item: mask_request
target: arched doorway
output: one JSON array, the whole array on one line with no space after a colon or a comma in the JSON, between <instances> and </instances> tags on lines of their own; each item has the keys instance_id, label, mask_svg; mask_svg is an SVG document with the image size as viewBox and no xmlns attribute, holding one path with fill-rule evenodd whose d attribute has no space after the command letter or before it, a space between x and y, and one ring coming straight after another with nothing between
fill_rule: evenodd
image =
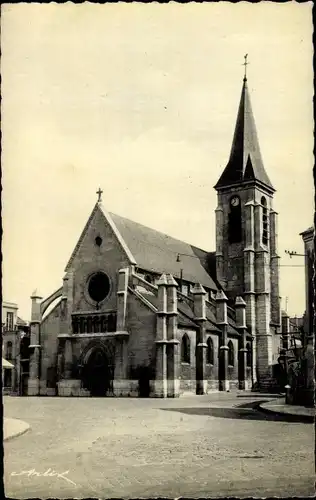
<instances>
[{"instance_id":1,"label":"arched doorway","mask_svg":"<svg viewBox=\"0 0 316 500\"><path fill-rule=\"evenodd\" d=\"M82 369L82 379L83 387L90 391L90 395L94 397L105 397L111 388L113 379L113 370L105 350L100 347L96 347L91 349L86 357L86 359Z\"/></svg>"},{"instance_id":2,"label":"arched doorway","mask_svg":"<svg viewBox=\"0 0 316 500\"><path fill-rule=\"evenodd\" d=\"M144 398L148 398L150 394L150 371L149 367L145 366L141 366L138 370L138 389L139 397Z\"/></svg>"}]
</instances>

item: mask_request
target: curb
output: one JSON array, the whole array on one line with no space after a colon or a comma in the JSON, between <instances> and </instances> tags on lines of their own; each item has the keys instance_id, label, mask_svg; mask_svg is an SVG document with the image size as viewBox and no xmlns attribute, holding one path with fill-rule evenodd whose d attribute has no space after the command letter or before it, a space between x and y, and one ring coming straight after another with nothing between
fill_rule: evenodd
<instances>
[{"instance_id":1,"label":"curb","mask_svg":"<svg viewBox=\"0 0 316 500\"><path fill-rule=\"evenodd\" d=\"M20 429L15 432L13 432L6 437L3 437L3 442L7 442L13 439L22 435L30 430L30 425L25 422L18 420L20 422L23 422L23 428ZM18 419L9 419L12 420L16 420Z\"/></svg>"},{"instance_id":2,"label":"curb","mask_svg":"<svg viewBox=\"0 0 316 500\"><path fill-rule=\"evenodd\" d=\"M279 417L288 418L288 421L289 420L293 422L310 423L314 423L315 422L315 418L316 417L307 415L297 414L275 410L262 406L264 403L258 405L258 409L263 412L269 414L273 414Z\"/></svg>"},{"instance_id":3,"label":"curb","mask_svg":"<svg viewBox=\"0 0 316 500\"><path fill-rule=\"evenodd\" d=\"M243 392L245 393L240 392L242 393L237 393L237 397L240 398L266 398L275 399L285 397L285 393L274 393L274 394L255 392Z\"/></svg>"}]
</instances>

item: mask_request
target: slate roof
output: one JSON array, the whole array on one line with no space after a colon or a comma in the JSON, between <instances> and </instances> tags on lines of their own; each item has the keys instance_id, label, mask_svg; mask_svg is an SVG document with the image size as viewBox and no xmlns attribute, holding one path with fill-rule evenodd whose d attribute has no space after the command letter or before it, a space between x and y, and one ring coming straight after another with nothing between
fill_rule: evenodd
<instances>
[{"instance_id":1,"label":"slate roof","mask_svg":"<svg viewBox=\"0 0 316 500\"><path fill-rule=\"evenodd\" d=\"M195 322L195 318L193 310L193 300L192 303L192 307L190 307L190 304L187 299L180 301L178 295L178 325L180 326L197 328L198 324ZM206 330L209 331L220 333L221 331L216 322L216 318L211 306L208 304L206 308L206 315L207 319L206 324ZM236 326L235 321L230 317L228 317L228 328L227 330L228 334L239 335L239 331L235 328ZM156 295L152 294L140 294L153 305L157 308L158 306L158 299Z\"/></svg>"},{"instance_id":2,"label":"slate roof","mask_svg":"<svg viewBox=\"0 0 316 500\"><path fill-rule=\"evenodd\" d=\"M314 227L312 226L310 227L304 231L299 234L302 235L303 235L314 232Z\"/></svg>"},{"instance_id":3,"label":"slate roof","mask_svg":"<svg viewBox=\"0 0 316 500\"><path fill-rule=\"evenodd\" d=\"M253 180L262 183L271 190L274 191L272 184L265 170L262 159L258 140L256 127L251 105L246 78L244 80L235 129L229 162L228 163L215 187L217 189L231 185Z\"/></svg>"},{"instance_id":4,"label":"slate roof","mask_svg":"<svg viewBox=\"0 0 316 500\"><path fill-rule=\"evenodd\" d=\"M28 323L19 317L17 317L16 325L17 324L19 326L26 326L27 324Z\"/></svg>"},{"instance_id":5,"label":"slate roof","mask_svg":"<svg viewBox=\"0 0 316 500\"><path fill-rule=\"evenodd\" d=\"M210 289L216 291L218 287L215 282L214 269L214 265L215 253L210 253L160 232L115 214L111 213L109 214L122 237L126 245L135 259L138 267L142 269L160 274L165 273L169 273L178 278L180 277L181 268L183 271L183 279L193 283L200 283ZM176 262L178 254L180 257L180 262ZM212 271L213 277L208 273Z\"/></svg>"}]
</instances>

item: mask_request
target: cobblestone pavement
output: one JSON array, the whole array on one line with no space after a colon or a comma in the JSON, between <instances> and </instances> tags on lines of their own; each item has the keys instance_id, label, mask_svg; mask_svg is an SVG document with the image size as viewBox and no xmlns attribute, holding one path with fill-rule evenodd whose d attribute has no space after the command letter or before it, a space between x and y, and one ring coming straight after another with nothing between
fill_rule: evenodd
<instances>
[{"instance_id":1,"label":"cobblestone pavement","mask_svg":"<svg viewBox=\"0 0 316 500\"><path fill-rule=\"evenodd\" d=\"M253 496L308 496L314 494L314 424L290 422L285 419L273 420L272 416L261 413L251 403L258 404L258 398L238 398L232 392L202 396L191 396L178 399L54 398L4 398L4 412L6 417L21 418L30 424L31 428L26 434L4 444L5 456L5 495L12 498L47 497L63 498L98 497L150 497Z\"/></svg>"}]
</instances>

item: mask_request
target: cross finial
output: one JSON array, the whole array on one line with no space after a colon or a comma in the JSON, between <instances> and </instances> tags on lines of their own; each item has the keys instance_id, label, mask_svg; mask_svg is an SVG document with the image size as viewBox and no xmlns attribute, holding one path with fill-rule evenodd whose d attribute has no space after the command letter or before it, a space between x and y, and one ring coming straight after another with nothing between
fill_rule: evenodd
<instances>
[{"instance_id":1,"label":"cross finial","mask_svg":"<svg viewBox=\"0 0 316 500\"><path fill-rule=\"evenodd\" d=\"M101 202L102 201L101 197L103 192L100 187L99 189L96 193L98 196L98 202Z\"/></svg>"},{"instance_id":2,"label":"cross finial","mask_svg":"<svg viewBox=\"0 0 316 500\"><path fill-rule=\"evenodd\" d=\"M249 63L247 59L248 58L248 54L245 54L244 58L244 62L243 64L245 67L244 77L244 81L248 80L247 79L247 66Z\"/></svg>"}]
</instances>

